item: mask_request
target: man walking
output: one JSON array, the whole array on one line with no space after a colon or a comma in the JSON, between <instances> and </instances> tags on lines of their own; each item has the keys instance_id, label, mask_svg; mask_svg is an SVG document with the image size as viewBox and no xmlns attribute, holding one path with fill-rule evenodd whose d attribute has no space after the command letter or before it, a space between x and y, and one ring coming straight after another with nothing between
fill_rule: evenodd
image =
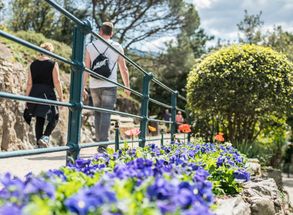
<instances>
[{"instance_id":1,"label":"man walking","mask_svg":"<svg viewBox=\"0 0 293 215\"><path fill-rule=\"evenodd\" d=\"M124 58L110 48L106 44L99 40L96 40L91 43L87 45L86 49L85 60L85 66L88 68L92 68L93 65L102 54L104 58L103 63L106 60L109 68L108 73L110 74L107 79L117 82L117 64L119 67L120 73L125 86L129 88L129 75L127 66ZM113 110L114 106L116 102L117 92L117 86L107 81L91 77L89 83L90 90L92 97L94 106L97 107ZM110 126L110 121L111 113L99 112L95 111L95 125L96 141L108 141L108 134ZM124 53L122 46L118 43L111 40L113 33L113 24L110 22L104 22L100 29L99 35L104 39L110 44L122 53ZM83 77L83 86L86 86L89 75L86 71ZM102 153L106 151L106 146L99 146L98 151ZM130 97L130 91L126 90L125 89L125 93ZM98 62L100 65L102 62ZM86 94L85 89L84 92Z\"/></svg>"}]
</instances>

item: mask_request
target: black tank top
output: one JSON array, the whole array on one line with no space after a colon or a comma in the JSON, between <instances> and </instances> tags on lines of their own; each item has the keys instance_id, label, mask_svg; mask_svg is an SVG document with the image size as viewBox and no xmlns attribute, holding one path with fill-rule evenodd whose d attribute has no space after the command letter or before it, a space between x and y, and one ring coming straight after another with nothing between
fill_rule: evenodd
<instances>
[{"instance_id":1,"label":"black tank top","mask_svg":"<svg viewBox=\"0 0 293 215\"><path fill-rule=\"evenodd\" d=\"M54 88L53 77L52 75L55 62L51 60L35 60L30 66L31 73L32 79L32 83L35 84L42 84L50 86L53 88Z\"/></svg>"}]
</instances>

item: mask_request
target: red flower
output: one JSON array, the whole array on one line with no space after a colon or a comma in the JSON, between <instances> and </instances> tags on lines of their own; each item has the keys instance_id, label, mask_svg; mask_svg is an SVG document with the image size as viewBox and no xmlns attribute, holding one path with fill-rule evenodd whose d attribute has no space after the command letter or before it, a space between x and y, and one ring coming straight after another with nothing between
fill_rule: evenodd
<instances>
[{"instance_id":1,"label":"red flower","mask_svg":"<svg viewBox=\"0 0 293 215\"><path fill-rule=\"evenodd\" d=\"M215 134L215 137L214 137L216 141L223 142L224 142L224 137L223 136L224 134L220 132L220 134L219 132L216 136Z\"/></svg>"},{"instance_id":2,"label":"red flower","mask_svg":"<svg viewBox=\"0 0 293 215\"><path fill-rule=\"evenodd\" d=\"M126 131L125 130L125 134L128 136L138 136L136 135L140 134L140 129L138 128L132 128L134 129L130 129Z\"/></svg>"},{"instance_id":3,"label":"red flower","mask_svg":"<svg viewBox=\"0 0 293 215\"><path fill-rule=\"evenodd\" d=\"M190 127L192 127L188 124L181 124L178 128L179 131L183 133L190 133L191 131Z\"/></svg>"}]
</instances>

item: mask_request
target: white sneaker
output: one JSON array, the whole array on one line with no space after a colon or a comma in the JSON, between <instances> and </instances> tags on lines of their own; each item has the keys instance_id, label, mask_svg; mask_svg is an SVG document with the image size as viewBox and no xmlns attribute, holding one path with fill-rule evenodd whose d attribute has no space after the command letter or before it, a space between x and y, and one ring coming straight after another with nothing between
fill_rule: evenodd
<instances>
[{"instance_id":1,"label":"white sneaker","mask_svg":"<svg viewBox=\"0 0 293 215\"><path fill-rule=\"evenodd\" d=\"M49 140L49 136L47 136L43 135L38 141L38 146L41 148L47 148L49 144L50 138Z\"/></svg>"}]
</instances>

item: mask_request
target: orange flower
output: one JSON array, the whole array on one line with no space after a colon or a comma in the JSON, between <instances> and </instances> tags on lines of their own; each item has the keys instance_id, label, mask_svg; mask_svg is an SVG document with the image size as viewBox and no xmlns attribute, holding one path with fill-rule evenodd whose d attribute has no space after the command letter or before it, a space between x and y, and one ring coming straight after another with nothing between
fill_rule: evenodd
<instances>
[{"instance_id":1,"label":"orange flower","mask_svg":"<svg viewBox=\"0 0 293 215\"><path fill-rule=\"evenodd\" d=\"M224 134L220 132L220 134L219 132L216 136L215 134L215 137L214 137L216 141L223 142L224 142L224 137L223 136Z\"/></svg>"},{"instance_id":2,"label":"orange flower","mask_svg":"<svg viewBox=\"0 0 293 215\"><path fill-rule=\"evenodd\" d=\"M186 133L190 133L191 132L190 125L188 124L181 124L178 128L180 132Z\"/></svg>"},{"instance_id":3,"label":"orange flower","mask_svg":"<svg viewBox=\"0 0 293 215\"><path fill-rule=\"evenodd\" d=\"M136 135L140 134L140 129L138 128L132 128L134 129L130 129L126 131L125 130L125 134L128 136L138 136Z\"/></svg>"},{"instance_id":4,"label":"orange flower","mask_svg":"<svg viewBox=\"0 0 293 215\"><path fill-rule=\"evenodd\" d=\"M154 128L156 127L148 126L149 131L152 132L154 132L158 129Z\"/></svg>"}]
</instances>

